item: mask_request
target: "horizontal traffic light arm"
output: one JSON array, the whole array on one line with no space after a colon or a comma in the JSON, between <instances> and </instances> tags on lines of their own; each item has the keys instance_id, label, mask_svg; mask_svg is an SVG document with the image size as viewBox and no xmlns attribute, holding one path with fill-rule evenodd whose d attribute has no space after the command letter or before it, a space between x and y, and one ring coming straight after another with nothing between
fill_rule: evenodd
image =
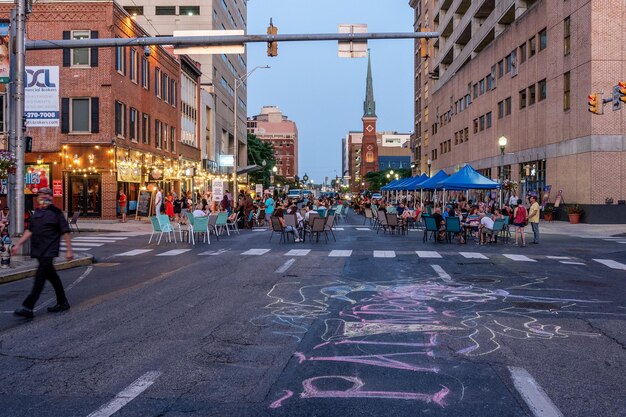
<instances>
[{"instance_id":1,"label":"horizontal traffic light arm","mask_svg":"<svg viewBox=\"0 0 626 417\"><path fill-rule=\"evenodd\" d=\"M176 47L182 46L231 45L246 43L303 41L323 41L327 40L350 41L358 41L392 39L404 39L435 38L439 37L439 32L402 32L400 33L341 33L319 34L246 35L228 36L194 36L170 37L109 38L72 40L33 40L24 42L26 50L48 50L70 48L82 48L130 46L171 45Z\"/></svg>"}]
</instances>

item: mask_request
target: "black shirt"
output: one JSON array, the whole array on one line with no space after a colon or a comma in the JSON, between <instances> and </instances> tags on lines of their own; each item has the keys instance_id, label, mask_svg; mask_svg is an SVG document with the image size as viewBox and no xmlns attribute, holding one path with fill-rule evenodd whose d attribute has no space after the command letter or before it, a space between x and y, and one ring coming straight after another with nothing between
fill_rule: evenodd
<instances>
[{"instance_id":1,"label":"black shirt","mask_svg":"<svg viewBox=\"0 0 626 417\"><path fill-rule=\"evenodd\" d=\"M35 258L50 257L55 257L59 256L60 239L63 234L70 233L70 228L61 210L53 205L49 205L47 208L37 209L30 218L28 230L32 231L31 244L31 257Z\"/></svg>"}]
</instances>

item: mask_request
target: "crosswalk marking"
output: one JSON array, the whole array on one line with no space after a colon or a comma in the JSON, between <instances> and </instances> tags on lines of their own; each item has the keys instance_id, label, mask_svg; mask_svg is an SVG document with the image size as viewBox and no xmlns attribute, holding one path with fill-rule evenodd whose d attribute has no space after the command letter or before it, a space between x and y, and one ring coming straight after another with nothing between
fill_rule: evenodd
<instances>
[{"instance_id":1,"label":"crosswalk marking","mask_svg":"<svg viewBox=\"0 0 626 417\"><path fill-rule=\"evenodd\" d=\"M92 240L111 241L125 240L128 238L126 237L115 237L95 236L81 236L77 237L73 237L72 240L75 241L85 241Z\"/></svg>"},{"instance_id":2,"label":"crosswalk marking","mask_svg":"<svg viewBox=\"0 0 626 417\"><path fill-rule=\"evenodd\" d=\"M154 249L137 249L114 255L115 256L134 256L142 254L149 252L150 252Z\"/></svg>"},{"instance_id":3,"label":"crosswalk marking","mask_svg":"<svg viewBox=\"0 0 626 417\"><path fill-rule=\"evenodd\" d=\"M228 251L229 250L222 249L220 249L216 251L212 251L212 250L199 253L198 256L202 256L206 255L215 256L219 255Z\"/></svg>"},{"instance_id":4,"label":"crosswalk marking","mask_svg":"<svg viewBox=\"0 0 626 417\"><path fill-rule=\"evenodd\" d=\"M284 254L286 255L284 256L304 256L308 255L311 251L310 249L293 249Z\"/></svg>"},{"instance_id":5,"label":"crosswalk marking","mask_svg":"<svg viewBox=\"0 0 626 417\"><path fill-rule=\"evenodd\" d=\"M172 250L156 255L157 256L175 256L189 251L192 249L174 249L176 250Z\"/></svg>"},{"instance_id":6,"label":"crosswalk marking","mask_svg":"<svg viewBox=\"0 0 626 417\"><path fill-rule=\"evenodd\" d=\"M561 264L574 265L581 265L586 266L586 264L582 262L566 261L560 261Z\"/></svg>"},{"instance_id":7,"label":"crosswalk marking","mask_svg":"<svg viewBox=\"0 0 626 417\"><path fill-rule=\"evenodd\" d=\"M270 251L272 249L250 249L250 250L243 252L242 255L253 255L257 256L262 255Z\"/></svg>"},{"instance_id":8,"label":"crosswalk marking","mask_svg":"<svg viewBox=\"0 0 626 417\"><path fill-rule=\"evenodd\" d=\"M612 269L625 270L626 270L626 265L623 264L612 260L604 259L593 259L594 261L602 264Z\"/></svg>"},{"instance_id":9,"label":"crosswalk marking","mask_svg":"<svg viewBox=\"0 0 626 417\"><path fill-rule=\"evenodd\" d=\"M92 248L86 247L76 247L72 246L72 250L75 251L87 251L91 249ZM60 251L65 252L67 248L63 246L60 249Z\"/></svg>"},{"instance_id":10,"label":"crosswalk marking","mask_svg":"<svg viewBox=\"0 0 626 417\"><path fill-rule=\"evenodd\" d=\"M474 252L459 252L460 255L467 259L489 259L488 257L480 253Z\"/></svg>"},{"instance_id":11,"label":"crosswalk marking","mask_svg":"<svg viewBox=\"0 0 626 417\"><path fill-rule=\"evenodd\" d=\"M329 254L328 256L331 257L350 257L352 253L352 250L332 250Z\"/></svg>"},{"instance_id":12,"label":"crosswalk marking","mask_svg":"<svg viewBox=\"0 0 626 417\"><path fill-rule=\"evenodd\" d=\"M546 256L547 259L560 260L567 260L571 259L571 257L563 256Z\"/></svg>"},{"instance_id":13,"label":"crosswalk marking","mask_svg":"<svg viewBox=\"0 0 626 417\"><path fill-rule=\"evenodd\" d=\"M334 227L333 230L336 231L344 231L344 228L342 227Z\"/></svg>"},{"instance_id":14,"label":"crosswalk marking","mask_svg":"<svg viewBox=\"0 0 626 417\"><path fill-rule=\"evenodd\" d=\"M99 240L94 239L84 240L78 240L72 239L72 243L79 244L83 243L85 244L96 243L107 244L111 243L115 243L118 241Z\"/></svg>"},{"instance_id":15,"label":"crosswalk marking","mask_svg":"<svg viewBox=\"0 0 626 417\"><path fill-rule=\"evenodd\" d=\"M440 258L442 257L438 252L434 251L416 251L416 254L421 258Z\"/></svg>"},{"instance_id":16,"label":"crosswalk marking","mask_svg":"<svg viewBox=\"0 0 626 417\"><path fill-rule=\"evenodd\" d=\"M538 262L524 255L517 255L507 254L503 254L503 256L512 260L522 262Z\"/></svg>"},{"instance_id":17,"label":"crosswalk marking","mask_svg":"<svg viewBox=\"0 0 626 417\"><path fill-rule=\"evenodd\" d=\"M369 231L372 229L368 228L365 228L357 227L356 230L363 231Z\"/></svg>"},{"instance_id":18,"label":"crosswalk marking","mask_svg":"<svg viewBox=\"0 0 626 417\"><path fill-rule=\"evenodd\" d=\"M71 245L73 248L76 247L99 247L104 245L104 243L84 242L76 242L72 241ZM60 244L62 247L66 246L66 244L64 242Z\"/></svg>"},{"instance_id":19,"label":"crosswalk marking","mask_svg":"<svg viewBox=\"0 0 626 417\"><path fill-rule=\"evenodd\" d=\"M375 250L374 252L373 250L373 257L378 258L395 258L396 256L395 251L379 251Z\"/></svg>"}]
</instances>

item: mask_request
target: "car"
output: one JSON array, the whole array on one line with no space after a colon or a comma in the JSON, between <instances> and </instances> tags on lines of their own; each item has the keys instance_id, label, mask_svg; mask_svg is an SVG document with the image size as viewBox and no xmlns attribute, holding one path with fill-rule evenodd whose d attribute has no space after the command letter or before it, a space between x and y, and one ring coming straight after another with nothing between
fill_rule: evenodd
<instances>
[{"instance_id":1,"label":"car","mask_svg":"<svg viewBox=\"0 0 626 417\"><path fill-rule=\"evenodd\" d=\"M375 199L379 200L383 198L383 196L379 193L373 193L371 197L373 199Z\"/></svg>"},{"instance_id":2,"label":"car","mask_svg":"<svg viewBox=\"0 0 626 417\"><path fill-rule=\"evenodd\" d=\"M287 197L297 202L298 202L304 199L303 190L299 189L292 189L288 191Z\"/></svg>"}]
</instances>

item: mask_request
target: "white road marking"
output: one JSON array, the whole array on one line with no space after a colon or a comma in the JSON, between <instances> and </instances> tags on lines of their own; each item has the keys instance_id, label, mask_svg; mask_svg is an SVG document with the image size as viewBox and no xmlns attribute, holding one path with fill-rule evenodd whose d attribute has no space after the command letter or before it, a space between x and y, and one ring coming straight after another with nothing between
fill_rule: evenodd
<instances>
[{"instance_id":1,"label":"white road marking","mask_svg":"<svg viewBox=\"0 0 626 417\"><path fill-rule=\"evenodd\" d=\"M396 256L395 251L379 251L375 250L374 252L373 250L373 257L376 258L395 258Z\"/></svg>"},{"instance_id":2,"label":"white road marking","mask_svg":"<svg viewBox=\"0 0 626 417\"><path fill-rule=\"evenodd\" d=\"M261 232L266 231L269 229L261 228L255 228L251 230L254 232Z\"/></svg>"},{"instance_id":3,"label":"white road marking","mask_svg":"<svg viewBox=\"0 0 626 417\"><path fill-rule=\"evenodd\" d=\"M308 255L311 251L310 249L292 249L285 254L285 256L304 256Z\"/></svg>"},{"instance_id":4,"label":"white road marking","mask_svg":"<svg viewBox=\"0 0 626 417\"><path fill-rule=\"evenodd\" d=\"M344 228L342 227L334 227L333 230L336 231L344 231Z\"/></svg>"},{"instance_id":5,"label":"white road marking","mask_svg":"<svg viewBox=\"0 0 626 417\"><path fill-rule=\"evenodd\" d=\"M72 240L72 243L75 244L103 244L116 243L116 241L95 240L94 240Z\"/></svg>"},{"instance_id":6,"label":"white road marking","mask_svg":"<svg viewBox=\"0 0 626 417\"><path fill-rule=\"evenodd\" d=\"M524 262L538 262L524 255L523 255L503 254L503 256L507 258L515 261Z\"/></svg>"},{"instance_id":7,"label":"white road marking","mask_svg":"<svg viewBox=\"0 0 626 417\"><path fill-rule=\"evenodd\" d=\"M72 246L72 250L75 251L87 251L93 248L89 247L75 247L73 244ZM60 249L60 251L65 252L67 248L65 246L61 246Z\"/></svg>"},{"instance_id":8,"label":"white road marking","mask_svg":"<svg viewBox=\"0 0 626 417\"><path fill-rule=\"evenodd\" d=\"M72 241L71 244L73 248L82 246L83 247L99 247L104 245L105 243L84 242L76 242ZM65 243L61 243L61 247L66 246L66 244Z\"/></svg>"},{"instance_id":9,"label":"white road marking","mask_svg":"<svg viewBox=\"0 0 626 417\"><path fill-rule=\"evenodd\" d=\"M283 273L287 271L295 262L295 258L288 259L285 263L275 270L275 273Z\"/></svg>"},{"instance_id":10,"label":"white road marking","mask_svg":"<svg viewBox=\"0 0 626 417\"><path fill-rule=\"evenodd\" d=\"M112 256L134 256L142 254L149 252L150 252L154 249L137 249L114 255Z\"/></svg>"},{"instance_id":11,"label":"white road marking","mask_svg":"<svg viewBox=\"0 0 626 417\"><path fill-rule=\"evenodd\" d=\"M421 258L442 258L442 257L438 252L434 251L416 251L416 254Z\"/></svg>"},{"instance_id":12,"label":"white road marking","mask_svg":"<svg viewBox=\"0 0 626 417\"><path fill-rule=\"evenodd\" d=\"M488 257L480 253L474 252L459 252L460 255L467 259L489 259Z\"/></svg>"},{"instance_id":13,"label":"white road marking","mask_svg":"<svg viewBox=\"0 0 626 417\"><path fill-rule=\"evenodd\" d=\"M192 249L174 249L176 250L172 250L156 255L157 256L175 256L189 251Z\"/></svg>"},{"instance_id":14,"label":"white road marking","mask_svg":"<svg viewBox=\"0 0 626 417\"><path fill-rule=\"evenodd\" d=\"M433 269L443 281L448 283L453 282L453 281L450 275L444 271L442 267L439 265L430 265Z\"/></svg>"},{"instance_id":15,"label":"white road marking","mask_svg":"<svg viewBox=\"0 0 626 417\"><path fill-rule=\"evenodd\" d=\"M369 231L372 229L368 228L357 227L356 230L363 231Z\"/></svg>"},{"instance_id":16,"label":"white road marking","mask_svg":"<svg viewBox=\"0 0 626 417\"><path fill-rule=\"evenodd\" d=\"M262 255L270 251L272 249L250 249L250 250L243 252L242 255L253 255L257 256Z\"/></svg>"},{"instance_id":17,"label":"white road marking","mask_svg":"<svg viewBox=\"0 0 626 417\"><path fill-rule=\"evenodd\" d=\"M67 292L69 291L83 280L92 272L93 268L93 266L88 266L84 273L80 276L71 284L65 288L66 293ZM36 312L40 310L46 306L47 305L53 302L56 302L56 296L55 296L39 304L34 310Z\"/></svg>"},{"instance_id":18,"label":"white road marking","mask_svg":"<svg viewBox=\"0 0 626 417\"><path fill-rule=\"evenodd\" d=\"M626 270L626 265L620 263L613 260L605 259L593 259L593 260L606 266L613 269L624 270Z\"/></svg>"},{"instance_id":19,"label":"white road marking","mask_svg":"<svg viewBox=\"0 0 626 417\"><path fill-rule=\"evenodd\" d=\"M563 256L546 256L547 259L560 260L567 260L571 259L571 257Z\"/></svg>"},{"instance_id":20,"label":"white road marking","mask_svg":"<svg viewBox=\"0 0 626 417\"><path fill-rule=\"evenodd\" d=\"M198 254L198 256L205 255L215 256L219 255L228 251L229 250L222 249L220 249L216 251L206 251Z\"/></svg>"},{"instance_id":21,"label":"white road marking","mask_svg":"<svg viewBox=\"0 0 626 417\"><path fill-rule=\"evenodd\" d=\"M328 256L331 257L350 257L352 253L352 250L332 250L329 254Z\"/></svg>"},{"instance_id":22,"label":"white road marking","mask_svg":"<svg viewBox=\"0 0 626 417\"><path fill-rule=\"evenodd\" d=\"M550 399L534 378L523 368L508 366L515 387L535 417L563 417L563 415Z\"/></svg>"},{"instance_id":23,"label":"white road marking","mask_svg":"<svg viewBox=\"0 0 626 417\"><path fill-rule=\"evenodd\" d=\"M626 244L626 241L619 241L616 243L622 244Z\"/></svg>"},{"instance_id":24,"label":"white road marking","mask_svg":"<svg viewBox=\"0 0 626 417\"><path fill-rule=\"evenodd\" d=\"M582 262L566 261L560 261L561 264L576 265L581 265L585 266L586 264Z\"/></svg>"},{"instance_id":25,"label":"white road marking","mask_svg":"<svg viewBox=\"0 0 626 417\"><path fill-rule=\"evenodd\" d=\"M78 237L74 237L73 236L72 241L90 241L94 240L101 241L108 241L106 242L112 241L125 240L129 238L125 237L116 237L94 236L80 236Z\"/></svg>"},{"instance_id":26,"label":"white road marking","mask_svg":"<svg viewBox=\"0 0 626 417\"><path fill-rule=\"evenodd\" d=\"M159 371L151 371L146 373L139 378L122 391L116 395L116 397L108 403L104 405L97 410L87 416L88 417L109 417L118 411L127 404L142 393L152 385L161 374Z\"/></svg>"}]
</instances>

